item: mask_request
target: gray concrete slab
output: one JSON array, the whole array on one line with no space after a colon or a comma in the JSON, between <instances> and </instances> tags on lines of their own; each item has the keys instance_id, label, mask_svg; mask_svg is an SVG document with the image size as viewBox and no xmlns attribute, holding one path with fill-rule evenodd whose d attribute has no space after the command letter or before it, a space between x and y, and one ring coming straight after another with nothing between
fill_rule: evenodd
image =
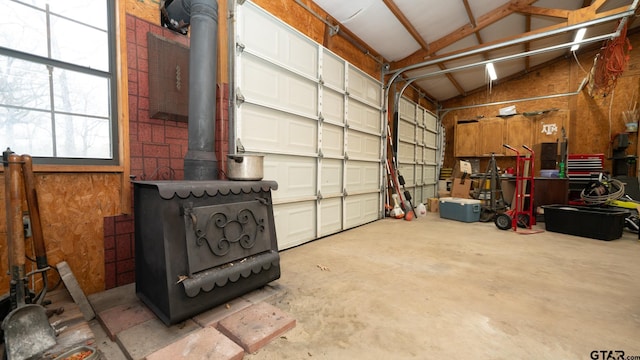
<instances>
[{"instance_id":1,"label":"gray concrete slab","mask_svg":"<svg viewBox=\"0 0 640 360\"><path fill-rule=\"evenodd\" d=\"M186 336L190 333L202 328L192 320L187 320L178 324L168 327L161 321L157 317L150 320L120 332L116 337L116 341L125 355L130 360L144 359L148 355Z\"/></svg>"}]
</instances>

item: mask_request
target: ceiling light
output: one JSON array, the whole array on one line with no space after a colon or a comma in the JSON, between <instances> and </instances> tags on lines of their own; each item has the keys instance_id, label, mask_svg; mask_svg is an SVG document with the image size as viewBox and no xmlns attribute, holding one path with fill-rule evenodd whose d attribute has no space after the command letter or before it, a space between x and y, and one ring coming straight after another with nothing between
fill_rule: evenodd
<instances>
[{"instance_id":1,"label":"ceiling light","mask_svg":"<svg viewBox=\"0 0 640 360\"><path fill-rule=\"evenodd\" d=\"M586 32L586 28L582 28L578 30L574 39L574 43L576 43L582 41L584 37ZM580 44L576 44L571 47L570 51L574 52L575 51L580 47Z\"/></svg>"},{"instance_id":2,"label":"ceiling light","mask_svg":"<svg viewBox=\"0 0 640 360\"><path fill-rule=\"evenodd\" d=\"M489 77L491 81L495 81L497 78L497 76L493 63L487 63L486 65L486 69L488 73Z\"/></svg>"}]
</instances>

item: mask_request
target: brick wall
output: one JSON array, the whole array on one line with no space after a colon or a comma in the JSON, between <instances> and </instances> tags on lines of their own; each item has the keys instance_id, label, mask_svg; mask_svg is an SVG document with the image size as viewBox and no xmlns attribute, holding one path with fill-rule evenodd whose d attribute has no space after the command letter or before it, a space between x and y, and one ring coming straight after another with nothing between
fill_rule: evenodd
<instances>
[{"instance_id":1,"label":"brick wall","mask_svg":"<svg viewBox=\"0 0 640 360\"><path fill-rule=\"evenodd\" d=\"M149 95L147 33L151 32L165 38L189 46L189 38L178 34L128 14L126 20L127 59L128 63L129 119L130 154L131 175L137 180L184 180L184 157L188 149L188 123L149 118ZM105 272L105 288L107 289L135 282L134 215L119 215L117 216L104 218ZM228 152L228 85L218 83L216 98L216 123L215 150L220 170L226 170L226 156Z\"/></svg>"}]
</instances>

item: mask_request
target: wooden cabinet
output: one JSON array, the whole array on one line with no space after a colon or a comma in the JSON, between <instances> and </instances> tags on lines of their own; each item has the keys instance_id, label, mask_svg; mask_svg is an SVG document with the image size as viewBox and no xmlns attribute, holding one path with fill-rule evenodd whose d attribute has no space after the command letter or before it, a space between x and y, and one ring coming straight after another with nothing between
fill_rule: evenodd
<instances>
[{"instance_id":1,"label":"wooden cabinet","mask_svg":"<svg viewBox=\"0 0 640 360\"><path fill-rule=\"evenodd\" d=\"M492 119L480 120L480 127L479 140L480 145L478 151L478 156L489 156L493 153L497 155L504 155L505 152L503 147L505 134L504 127L504 120L500 118L490 118Z\"/></svg>"},{"instance_id":2,"label":"wooden cabinet","mask_svg":"<svg viewBox=\"0 0 640 360\"><path fill-rule=\"evenodd\" d=\"M477 156L478 150L478 142L480 130L480 122L466 122L456 124L454 136L455 140L454 151L456 157L472 157Z\"/></svg>"},{"instance_id":3,"label":"wooden cabinet","mask_svg":"<svg viewBox=\"0 0 640 360\"><path fill-rule=\"evenodd\" d=\"M455 127L455 133L454 156L459 157L487 157L494 153L498 155L515 156L513 152L505 149L502 145L508 144L523 152L522 145L526 145L532 148L543 142L551 142L562 141L562 129L564 128L568 137L569 131L569 110L558 110L531 116L517 115L506 117L485 118L478 121L457 123Z\"/></svg>"},{"instance_id":4,"label":"wooden cabinet","mask_svg":"<svg viewBox=\"0 0 640 360\"><path fill-rule=\"evenodd\" d=\"M532 119L518 115L505 120L506 124L506 135L505 144L507 144L517 148L522 152L522 144L531 147L533 146L533 123ZM515 155L510 150L506 155Z\"/></svg>"}]
</instances>

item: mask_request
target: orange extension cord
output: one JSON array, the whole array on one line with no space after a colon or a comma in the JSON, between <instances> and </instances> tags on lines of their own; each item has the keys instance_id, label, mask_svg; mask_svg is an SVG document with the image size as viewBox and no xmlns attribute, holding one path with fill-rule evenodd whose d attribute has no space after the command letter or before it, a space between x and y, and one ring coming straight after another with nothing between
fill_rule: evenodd
<instances>
[{"instance_id":1,"label":"orange extension cord","mask_svg":"<svg viewBox=\"0 0 640 360\"><path fill-rule=\"evenodd\" d=\"M621 31L620 36L607 42L598 56L593 74L593 89L597 92L601 92L605 94L609 94L615 86L618 78L624 71L629 61L630 57L629 53L632 47L627 37L627 27L626 23Z\"/></svg>"}]
</instances>

